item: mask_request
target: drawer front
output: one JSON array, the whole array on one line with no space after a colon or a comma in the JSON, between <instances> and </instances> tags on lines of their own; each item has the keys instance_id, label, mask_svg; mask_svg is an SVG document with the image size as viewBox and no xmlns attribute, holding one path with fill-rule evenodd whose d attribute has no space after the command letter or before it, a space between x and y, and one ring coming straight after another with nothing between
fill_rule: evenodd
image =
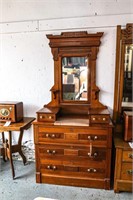
<instances>
[{"instance_id":1,"label":"drawer front","mask_svg":"<svg viewBox=\"0 0 133 200\"><path fill-rule=\"evenodd\" d=\"M122 161L125 162L133 162L133 151L123 151Z\"/></svg>"},{"instance_id":2,"label":"drawer front","mask_svg":"<svg viewBox=\"0 0 133 200\"><path fill-rule=\"evenodd\" d=\"M121 179L126 180L127 180L131 181L133 178L133 170L132 163L122 163L122 168L121 175Z\"/></svg>"},{"instance_id":3,"label":"drawer front","mask_svg":"<svg viewBox=\"0 0 133 200\"><path fill-rule=\"evenodd\" d=\"M51 143L66 143L83 144L90 144L90 141L92 144L96 144L102 146L107 146L108 130L108 129L94 129L72 128L58 128L54 126L55 127L47 127L39 126L38 131L36 134L36 135L38 138L38 142Z\"/></svg>"},{"instance_id":4,"label":"drawer front","mask_svg":"<svg viewBox=\"0 0 133 200\"><path fill-rule=\"evenodd\" d=\"M53 159L57 159L62 161L63 159L66 160L79 160L84 162L85 160L96 161L104 161L106 160L107 150L104 148L99 148L91 146L89 146L86 148L79 147L73 146L70 147L70 146L65 147L61 146L49 145L45 145L40 147L39 148L39 157L42 161L46 159L50 159L49 160Z\"/></svg>"},{"instance_id":5,"label":"drawer front","mask_svg":"<svg viewBox=\"0 0 133 200\"><path fill-rule=\"evenodd\" d=\"M48 114L44 113L46 114L38 113L37 116L37 120L40 122L53 122L57 119L56 118L54 114Z\"/></svg>"},{"instance_id":6,"label":"drawer front","mask_svg":"<svg viewBox=\"0 0 133 200\"><path fill-rule=\"evenodd\" d=\"M88 178L86 177L91 178L104 178L105 176L106 170L98 167L85 167L71 166L52 164L42 164L41 166L41 170L40 170L42 174L55 175L61 175L73 177L83 177Z\"/></svg>"},{"instance_id":7,"label":"drawer front","mask_svg":"<svg viewBox=\"0 0 133 200\"><path fill-rule=\"evenodd\" d=\"M96 123L109 123L109 116L107 115L91 115L90 120L90 122L95 124Z\"/></svg>"}]
</instances>

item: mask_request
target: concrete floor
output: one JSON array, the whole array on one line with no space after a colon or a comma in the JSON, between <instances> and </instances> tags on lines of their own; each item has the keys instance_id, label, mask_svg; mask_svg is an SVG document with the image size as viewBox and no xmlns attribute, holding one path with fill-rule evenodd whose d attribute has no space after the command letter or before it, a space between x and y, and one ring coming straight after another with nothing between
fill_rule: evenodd
<instances>
[{"instance_id":1,"label":"concrete floor","mask_svg":"<svg viewBox=\"0 0 133 200\"><path fill-rule=\"evenodd\" d=\"M122 193L116 194L115 194L113 190L105 191L107 190L93 189L87 188L59 186L55 185L41 184L36 184L35 179L35 163L33 162L28 162L26 166L25 167L21 161L14 161L15 170L16 176L15 180L12 179L10 165L9 161L8 160L5 164L1 158L0 160L0 200L35 200L33 199L40 196L43 197L52 198L62 200L115 200L129 200L133 199L132 193L120 192Z\"/></svg>"}]
</instances>

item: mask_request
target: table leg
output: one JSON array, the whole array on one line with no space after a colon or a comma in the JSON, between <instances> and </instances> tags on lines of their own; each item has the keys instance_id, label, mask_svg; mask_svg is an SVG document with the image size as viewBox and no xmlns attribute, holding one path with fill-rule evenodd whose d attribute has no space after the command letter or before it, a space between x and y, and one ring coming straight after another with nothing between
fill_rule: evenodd
<instances>
[{"instance_id":1,"label":"table leg","mask_svg":"<svg viewBox=\"0 0 133 200\"><path fill-rule=\"evenodd\" d=\"M4 132L2 132L2 142L4 146L5 144L5 139ZM6 161L6 157L5 159L6 155L6 149L4 148L3 156L3 160Z\"/></svg>"},{"instance_id":2,"label":"table leg","mask_svg":"<svg viewBox=\"0 0 133 200\"><path fill-rule=\"evenodd\" d=\"M9 153L9 157L11 166L13 179L14 179L15 175L14 166L13 165L12 152L12 134L10 130L9 132L9 149L8 147Z\"/></svg>"},{"instance_id":3,"label":"table leg","mask_svg":"<svg viewBox=\"0 0 133 200\"><path fill-rule=\"evenodd\" d=\"M23 160L24 166L26 162L27 161L25 156L22 151L21 146L23 134L23 130L20 130L20 133L18 141L18 148L19 146L18 151Z\"/></svg>"}]
</instances>

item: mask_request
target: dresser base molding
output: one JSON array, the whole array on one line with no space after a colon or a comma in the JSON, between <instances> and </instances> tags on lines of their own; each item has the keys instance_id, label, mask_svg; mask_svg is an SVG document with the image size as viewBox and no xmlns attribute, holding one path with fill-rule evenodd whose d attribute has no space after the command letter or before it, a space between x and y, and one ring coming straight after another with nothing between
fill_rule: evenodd
<instances>
[{"instance_id":1,"label":"dresser base molding","mask_svg":"<svg viewBox=\"0 0 133 200\"><path fill-rule=\"evenodd\" d=\"M85 178L81 179L73 177L63 176L56 176L52 174L51 176L46 174L42 174L41 177L37 171L36 173L36 179L37 183L54 184L58 185L75 186L81 187L94 188L110 190L110 179L96 179L98 178L91 180L93 179L89 179Z\"/></svg>"},{"instance_id":2,"label":"dresser base molding","mask_svg":"<svg viewBox=\"0 0 133 200\"><path fill-rule=\"evenodd\" d=\"M129 192L133 192L133 185L132 181L124 180L125 181L121 180L116 180L115 183L114 188L114 192L116 193L120 193L118 192L123 191L126 192L124 191Z\"/></svg>"}]
</instances>

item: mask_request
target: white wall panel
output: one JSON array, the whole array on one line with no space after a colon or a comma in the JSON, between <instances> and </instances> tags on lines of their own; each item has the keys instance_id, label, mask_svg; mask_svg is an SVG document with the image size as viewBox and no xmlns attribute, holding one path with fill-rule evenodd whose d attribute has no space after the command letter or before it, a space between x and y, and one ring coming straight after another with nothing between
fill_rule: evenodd
<instances>
[{"instance_id":1,"label":"white wall panel","mask_svg":"<svg viewBox=\"0 0 133 200\"><path fill-rule=\"evenodd\" d=\"M38 31L38 21L29 21L25 22L16 22L4 23L0 23L0 32L1 34L6 33L16 33L20 32L18 33L25 32L33 32Z\"/></svg>"},{"instance_id":2,"label":"white wall panel","mask_svg":"<svg viewBox=\"0 0 133 200\"><path fill-rule=\"evenodd\" d=\"M88 28L94 28L107 27L107 28L111 27L115 27L118 25L124 25L128 22L129 23L133 22L133 14L125 14L121 15L114 15L100 16L82 17L66 19L42 20L39 21L39 31L54 30L71 30L77 28L77 29Z\"/></svg>"},{"instance_id":3,"label":"white wall panel","mask_svg":"<svg viewBox=\"0 0 133 200\"><path fill-rule=\"evenodd\" d=\"M133 13L133 1L131 0L1 0L0 3L0 12L1 10L0 21L3 22L13 22L27 20L47 19L66 18L67 18L89 16L99 15L97 16L105 15L109 15L126 14Z\"/></svg>"}]
</instances>

